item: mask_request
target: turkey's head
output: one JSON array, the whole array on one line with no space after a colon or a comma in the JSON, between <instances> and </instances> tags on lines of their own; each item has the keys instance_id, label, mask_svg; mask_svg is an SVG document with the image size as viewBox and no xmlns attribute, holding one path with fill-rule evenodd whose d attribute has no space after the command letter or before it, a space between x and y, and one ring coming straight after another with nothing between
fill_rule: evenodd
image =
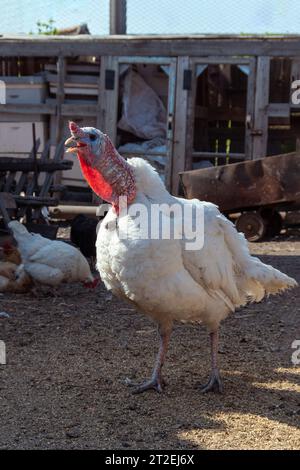
<instances>
[{"instance_id":1,"label":"turkey's head","mask_svg":"<svg viewBox=\"0 0 300 470\"><path fill-rule=\"evenodd\" d=\"M97 155L102 153L102 146L105 139L105 135L99 130L91 127L87 127L81 128L74 122L69 122L69 127L71 134L70 138L66 140L65 145L68 146L66 153L73 152L80 153L85 159L90 161L91 165Z\"/></svg>"},{"instance_id":2,"label":"turkey's head","mask_svg":"<svg viewBox=\"0 0 300 470\"><path fill-rule=\"evenodd\" d=\"M100 278L96 277L92 280L93 281L87 280L82 283L85 288L89 289L93 289L97 287L100 281Z\"/></svg>"},{"instance_id":3,"label":"turkey's head","mask_svg":"<svg viewBox=\"0 0 300 470\"><path fill-rule=\"evenodd\" d=\"M96 194L106 201L112 204L117 213L119 212L119 197L127 197L127 204L130 204L136 198L136 187L133 172L131 167L121 155L117 151L108 136L97 129L90 127L85 127L81 128L74 122L69 122L69 128L72 136L66 140L65 145L68 146L67 151L77 153L83 174L88 183Z\"/></svg>"}]
</instances>

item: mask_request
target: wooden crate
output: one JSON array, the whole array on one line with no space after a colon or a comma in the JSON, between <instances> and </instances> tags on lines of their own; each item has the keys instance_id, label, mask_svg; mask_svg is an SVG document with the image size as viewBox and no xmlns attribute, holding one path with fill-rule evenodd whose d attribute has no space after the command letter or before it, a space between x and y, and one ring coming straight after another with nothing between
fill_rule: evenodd
<instances>
[{"instance_id":1,"label":"wooden crate","mask_svg":"<svg viewBox=\"0 0 300 470\"><path fill-rule=\"evenodd\" d=\"M4 82L6 86L6 104L39 104L45 102L46 90L46 86L44 78L41 76L24 76L20 77L10 76L0 76L0 80Z\"/></svg>"},{"instance_id":2,"label":"wooden crate","mask_svg":"<svg viewBox=\"0 0 300 470\"><path fill-rule=\"evenodd\" d=\"M1 153L26 153L30 152L33 146L32 131L32 122L1 122L0 127L0 147ZM44 122L35 122L36 134L36 138L40 140L41 144L41 148L44 148L46 139L46 128Z\"/></svg>"}]
</instances>

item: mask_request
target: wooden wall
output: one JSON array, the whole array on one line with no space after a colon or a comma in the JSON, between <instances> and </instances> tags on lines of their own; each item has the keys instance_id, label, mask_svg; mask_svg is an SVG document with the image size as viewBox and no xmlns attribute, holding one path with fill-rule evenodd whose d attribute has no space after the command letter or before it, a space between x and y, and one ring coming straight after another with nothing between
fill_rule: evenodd
<instances>
[{"instance_id":1,"label":"wooden wall","mask_svg":"<svg viewBox=\"0 0 300 470\"><path fill-rule=\"evenodd\" d=\"M257 158L295 150L299 146L300 116L299 107L290 105L290 81L300 78L300 36L279 36L275 37L253 36L164 36L160 37L126 36L95 37L91 36L57 37L43 37L28 36L24 37L0 37L0 75L22 77L44 72L47 78L51 73L55 83L55 93L49 93L49 97L44 104L23 106L11 105L0 105L0 113L6 115L18 113L23 116L35 113L42 114L47 120L56 143L62 139L67 120L75 115L100 127L110 119L109 100L103 90L105 86L105 69L113 67L114 57L125 56L169 57L176 59L175 128L171 176L172 190L176 192L178 171L191 168L197 153L197 160L208 160L215 164L224 164L248 158ZM67 91L66 83L74 81L74 74L84 85L97 87L97 94L82 97L72 96ZM190 88L185 86L183 78L185 71L192 70L193 62L197 57L211 65L195 80L194 74ZM235 64L249 61L250 74L247 78ZM159 93L165 102L167 89L163 89ZM225 63L221 74L217 65ZM153 76L153 87L160 85ZM220 153L216 159L214 153Z\"/></svg>"}]
</instances>

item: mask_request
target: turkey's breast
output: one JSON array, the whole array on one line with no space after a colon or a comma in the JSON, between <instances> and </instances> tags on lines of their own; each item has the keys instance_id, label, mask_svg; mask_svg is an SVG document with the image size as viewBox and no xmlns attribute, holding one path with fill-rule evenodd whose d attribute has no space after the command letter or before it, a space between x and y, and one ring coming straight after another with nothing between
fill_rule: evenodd
<instances>
[{"instance_id":1,"label":"turkey's breast","mask_svg":"<svg viewBox=\"0 0 300 470\"><path fill-rule=\"evenodd\" d=\"M146 211L144 218L144 234L140 230L141 216L132 214L119 217L111 210L104 219L99 230L96 243L97 257L97 267L106 286L115 293L131 301L141 310L159 322L176 321L190 321L203 322L212 330L218 327L219 323L230 312L250 301L260 301L265 295L277 293L297 285L296 281L272 267L251 256L247 243L243 234L237 232L233 224L221 214L216 206L207 202L175 198L168 193L159 177L152 167L142 159L134 158L129 161L134 169L137 193L133 206L140 205L142 213ZM197 230L203 232L203 245L195 249L187 248L186 229L182 230L182 237L165 238L162 230L155 231L156 237L152 235L151 229L157 221L150 216L153 206L159 205L162 219L171 226L170 218L177 222L181 220L174 212L171 218L170 208L175 205L182 209L184 227L193 227L195 220L195 212L187 211L192 207L203 214L201 225L197 224Z\"/></svg>"},{"instance_id":2,"label":"turkey's breast","mask_svg":"<svg viewBox=\"0 0 300 470\"><path fill-rule=\"evenodd\" d=\"M184 250L182 240L174 239L168 239L138 238L140 218L129 216L118 217L111 209L102 222L98 233L96 246L97 252L97 268L106 287L118 296L125 298L134 304L140 310L160 323L172 321L189 322L204 322L209 328L214 329L219 323L231 310L222 293L214 291L194 278L186 268L183 255ZM137 202L149 207L152 203L142 194L138 194ZM193 256L192 250L189 256Z\"/></svg>"}]
</instances>

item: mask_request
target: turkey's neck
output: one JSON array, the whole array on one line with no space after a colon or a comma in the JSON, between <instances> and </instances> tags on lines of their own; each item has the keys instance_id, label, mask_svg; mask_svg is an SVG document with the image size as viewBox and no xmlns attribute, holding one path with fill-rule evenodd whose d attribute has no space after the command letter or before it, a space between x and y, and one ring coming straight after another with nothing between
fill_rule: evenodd
<instances>
[{"instance_id":1,"label":"turkey's neck","mask_svg":"<svg viewBox=\"0 0 300 470\"><path fill-rule=\"evenodd\" d=\"M78 152L79 159L83 173L89 184L96 194L106 201L112 204L116 212L119 213L119 197L127 197L127 205L133 202L136 196L136 185L132 168L126 161L117 151L108 137L106 137L101 154L97 156L89 156L82 153Z\"/></svg>"}]
</instances>

